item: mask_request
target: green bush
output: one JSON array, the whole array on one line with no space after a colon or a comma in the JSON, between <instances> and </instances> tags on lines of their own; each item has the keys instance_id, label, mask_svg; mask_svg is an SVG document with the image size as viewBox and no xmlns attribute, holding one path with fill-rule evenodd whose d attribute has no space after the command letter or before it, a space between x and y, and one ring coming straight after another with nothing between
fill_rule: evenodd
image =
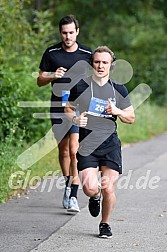
<instances>
[{"instance_id":1,"label":"green bush","mask_svg":"<svg viewBox=\"0 0 167 252\"><path fill-rule=\"evenodd\" d=\"M44 101L50 99L50 91L49 87L41 89L37 88L36 81L32 76L32 72L38 72L38 67L44 45L42 44L48 36L47 35L51 29L49 21L47 23L47 18L50 14L46 13L37 14L38 21L36 24L35 28L31 27L26 18L26 13L23 7L28 1L8 0L0 4L0 10L3 11L3 15L0 15L1 28L0 33L0 89L2 96L0 102L2 113L0 124L2 129L0 133L1 138L3 139L10 134L10 130L17 121L18 128L18 137L25 128L26 133L24 137L28 141L34 142L41 138L50 126L49 120L38 120L33 118L33 112L49 112L49 109L33 108L24 108L18 107L18 102L23 101L37 101L39 100ZM38 33L35 31L39 26ZM42 41L42 37L45 39Z\"/></svg>"}]
</instances>

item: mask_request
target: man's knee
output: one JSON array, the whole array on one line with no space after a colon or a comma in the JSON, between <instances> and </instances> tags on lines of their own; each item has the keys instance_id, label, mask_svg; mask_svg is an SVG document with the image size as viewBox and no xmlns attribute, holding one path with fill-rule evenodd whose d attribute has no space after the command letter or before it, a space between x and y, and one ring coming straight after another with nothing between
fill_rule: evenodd
<instances>
[{"instance_id":1,"label":"man's knee","mask_svg":"<svg viewBox=\"0 0 167 252\"><path fill-rule=\"evenodd\" d=\"M91 187L87 185L84 185L83 188L84 193L89 197L91 197L95 195L96 193L97 195L97 187L94 186L93 188L91 185Z\"/></svg>"},{"instance_id":2,"label":"man's knee","mask_svg":"<svg viewBox=\"0 0 167 252\"><path fill-rule=\"evenodd\" d=\"M78 148L78 143L75 142L75 143L70 144L70 150L69 148L70 154L70 156L72 160L76 159L76 155Z\"/></svg>"},{"instance_id":3,"label":"man's knee","mask_svg":"<svg viewBox=\"0 0 167 252\"><path fill-rule=\"evenodd\" d=\"M114 185L112 184L108 185L107 183L107 185L103 185L101 189L102 189L102 192L103 196L110 196L115 193Z\"/></svg>"},{"instance_id":4,"label":"man's knee","mask_svg":"<svg viewBox=\"0 0 167 252\"><path fill-rule=\"evenodd\" d=\"M61 158L65 158L69 157L69 151L67 150L60 150L59 148L59 157Z\"/></svg>"},{"instance_id":5,"label":"man's knee","mask_svg":"<svg viewBox=\"0 0 167 252\"><path fill-rule=\"evenodd\" d=\"M82 180L83 190L86 195L90 197L91 197L98 193L98 183L97 179L91 179L91 180L86 178L85 180Z\"/></svg>"},{"instance_id":6,"label":"man's knee","mask_svg":"<svg viewBox=\"0 0 167 252\"><path fill-rule=\"evenodd\" d=\"M71 162L72 161L76 161L76 153L70 153Z\"/></svg>"},{"instance_id":7,"label":"man's knee","mask_svg":"<svg viewBox=\"0 0 167 252\"><path fill-rule=\"evenodd\" d=\"M66 157L70 156L69 155L69 146L66 144L60 144L58 145L59 151L59 156L63 158Z\"/></svg>"}]
</instances>

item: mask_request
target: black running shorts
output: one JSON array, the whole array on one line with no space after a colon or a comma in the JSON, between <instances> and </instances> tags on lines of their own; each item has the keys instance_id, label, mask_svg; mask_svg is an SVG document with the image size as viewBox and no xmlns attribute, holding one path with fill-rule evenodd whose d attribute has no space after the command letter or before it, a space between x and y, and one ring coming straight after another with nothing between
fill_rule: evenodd
<instances>
[{"instance_id":1,"label":"black running shorts","mask_svg":"<svg viewBox=\"0 0 167 252\"><path fill-rule=\"evenodd\" d=\"M122 159L121 150L121 146L117 146L109 152L108 153L104 153L102 150L101 153L99 149L98 153L96 150L96 154L93 153L87 156L81 156L78 152L77 154L77 158L78 162L77 165L78 171L81 171L87 168L91 168L91 167L95 168L99 167L99 171L101 167L102 166L106 166L114 170L115 170L121 174L122 174Z\"/></svg>"},{"instance_id":2,"label":"black running shorts","mask_svg":"<svg viewBox=\"0 0 167 252\"><path fill-rule=\"evenodd\" d=\"M79 133L79 127L74 125L69 124L69 121L68 120L64 121L64 122L63 124L61 119L52 119L52 130L54 134L55 138L56 139L58 143L69 135L73 133Z\"/></svg>"}]
</instances>

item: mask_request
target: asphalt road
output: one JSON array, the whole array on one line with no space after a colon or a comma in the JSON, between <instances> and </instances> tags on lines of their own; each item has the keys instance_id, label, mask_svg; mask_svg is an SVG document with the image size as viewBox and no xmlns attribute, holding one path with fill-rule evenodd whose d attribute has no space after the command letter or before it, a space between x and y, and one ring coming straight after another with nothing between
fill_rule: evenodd
<instances>
[{"instance_id":1,"label":"asphalt road","mask_svg":"<svg viewBox=\"0 0 167 252\"><path fill-rule=\"evenodd\" d=\"M75 215L68 214L62 207L61 202L63 194L63 190L57 189L58 179L54 184L52 190L48 192L50 181L41 193L41 187L36 190L31 190L28 195L22 195L18 198L9 201L5 204L0 205L0 251L5 252L46 252L68 252L66 251L75 252L81 251L86 252L96 251L133 252L150 252L154 251L163 252L167 251L167 132L154 138L148 141L132 144L123 149L124 173L119 179L116 189L117 201L115 209L112 216L111 223L113 234L112 239L102 239L98 238L98 225L101 217L95 218L91 217L87 209L87 205L88 199L83 194L81 188L79 191L79 200L81 212Z\"/></svg>"}]
</instances>

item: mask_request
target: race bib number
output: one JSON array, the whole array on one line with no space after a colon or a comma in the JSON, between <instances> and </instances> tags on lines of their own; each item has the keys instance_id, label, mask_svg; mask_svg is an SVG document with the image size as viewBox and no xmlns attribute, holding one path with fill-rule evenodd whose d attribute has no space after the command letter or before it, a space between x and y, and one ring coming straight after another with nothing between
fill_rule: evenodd
<instances>
[{"instance_id":1,"label":"race bib number","mask_svg":"<svg viewBox=\"0 0 167 252\"><path fill-rule=\"evenodd\" d=\"M93 115L96 116L102 116L106 115L106 113L105 109L108 104L108 101L104 100L94 97L92 97L90 101L88 112L88 113Z\"/></svg>"},{"instance_id":2,"label":"race bib number","mask_svg":"<svg viewBox=\"0 0 167 252\"><path fill-rule=\"evenodd\" d=\"M70 91L68 90L62 90L62 106L65 107L69 97L70 93Z\"/></svg>"}]
</instances>

